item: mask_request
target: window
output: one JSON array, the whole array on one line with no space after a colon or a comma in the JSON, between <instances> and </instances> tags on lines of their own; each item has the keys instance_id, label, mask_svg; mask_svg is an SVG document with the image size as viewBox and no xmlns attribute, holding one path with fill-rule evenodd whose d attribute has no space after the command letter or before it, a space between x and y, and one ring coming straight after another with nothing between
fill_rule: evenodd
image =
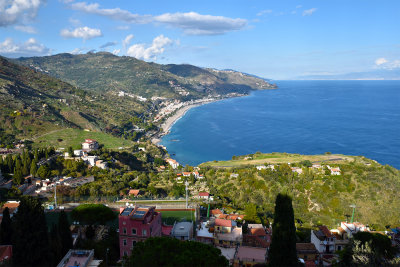
<instances>
[{"instance_id":1,"label":"window","mask_svg":"<svg viewBox=\"0 0 400 267\"><path fill-rule=\"evenodd\" d=\"M126 246L127 244L127 240L125 239L123 239L123 245Z\"/></svg>"},{"instance_id":2,"label":"window","mask_svg":"<svg viewBox=\"0 0 400 267\"><path fill-rule=\"evenodd\" d=\"M132 242L132 246L133 248L136 244L136 241L134 239Z\"/></svg>"},{"instance_id":3,"label":"window","mask_svg":"<svg viewBox=\"0 0 400 267\"><path fill-rule=\"evenodd\" d=\"M147 231L148 230L144 229L142 231L142 236L147 236Z\"/></svg>"},{"instance_id":4,"label":"window","mask_svg":"<svg viewBox=\"0 0 400 267\"><path fill-rule=\"evenodd\" d=\"M134 228L131 229L132 235L136 235L137 233L136 229Z\"/></svg>"},{"instance_id":5,"label":"window","mask_svg":"<svg viewBox=\"0 0 400 267\"><path fill-rule=\"evenodd\" d=\"M127 256L127 252L125 250L123 253L124 256Z\"/></svg>"},{"instance_id":6,"label":"window","mask_svg":"<svg viewBox=\"0 0 400 267\"><path fill-rule=\"evenodd\" d=\"M127 234L127 229L125 228L123 228L123 234Z\"/></svg>"}]
</instances>

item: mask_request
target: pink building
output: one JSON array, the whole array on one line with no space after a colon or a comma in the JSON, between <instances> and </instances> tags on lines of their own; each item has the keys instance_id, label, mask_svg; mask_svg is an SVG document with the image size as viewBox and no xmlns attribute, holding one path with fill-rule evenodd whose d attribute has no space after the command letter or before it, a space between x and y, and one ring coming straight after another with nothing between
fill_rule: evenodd
<instances>
[{"instance_id":1,"label":"pink building","mask_svg":"<svg viewBox=\"0 0 400 267\"><path fill-rule=\"evenodd\" d=\"M119 233L120 253L120 257L127 256L131 255L131 251L137 242L143 241L150 237L160 237L162 234L162 230L161 213L155 211L155 207L142 207L137 206L131 207L121 208L119 219Z\"/></svg>"}]
</instances>

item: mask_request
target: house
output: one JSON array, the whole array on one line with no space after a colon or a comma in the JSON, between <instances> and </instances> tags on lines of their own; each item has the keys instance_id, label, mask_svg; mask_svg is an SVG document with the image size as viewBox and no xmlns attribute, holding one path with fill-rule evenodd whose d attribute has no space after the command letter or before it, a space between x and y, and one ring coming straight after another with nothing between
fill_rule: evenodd
<instances>
[{"instance_id":1,"label":"house","mask_svg":"<svg viewBox=\"0 0 400 267\"><path fill-rule=\"evenodd\" d=\"M330 171L331 171L331 175L341 175L341 171L339 167L335 167L337 168L331 168Z\"/></svg>"},{"instance_id":2,"label":"house","mask_svg":"<svg viewBox=\"0 0 400 267\"><path fill-rule=\"evenodd\" d=\"M67 267L71 266L88 267L96 267L100 265L102 261L103 260L95 260L94 257L94 250L76 250L70 249L64 257L57 266L58 267Z\"/></svg>"},{"instance_id":3,"label":"house","mask_svg":"<svg viewBox=\"0 0 400 267\"><path fill-rule=\"evenodd\" d=\"M102 169L106 169L107 167L107 162L106 162L102 160L98 160L95 162L95 166Z\"/></svg>"},{"instance_id":4,"label":"house","mask_svg":"<svg viewBox=\"0 0 400 267\"><path fill-rule=\"evenodd\" d=\"M96 166L96 161L98 161L98 157L96 156L84 156L80 158L91 166L93 167Z\"/></svg>"},{"instance_id":5,"label":"house","mask_svg":"<svg viewBox=\"0 0 400 267\"><path fill-rule=\"evenodd\" d=\"M85 139L85 141L86 142L82 143L82 150L90 151L95 150L97 150L99 147L99 145L97 141L92 139Z\"/></svg>"},{"instance_id":6,"label":"house","mask_svg":"<svg viewBox=\"0 0 400 267\"><path fill-rule=\"evenodd\" d=\"M18 201L8 201L1 207L0 212L0 216L2 217L4 209L6 208L10 209L9 210L10 217L14 217L12 216L17 213L20 202Z\"/></svg>"},{"instance_id":7,"label":"house","mask_svg":"<svg viewBox=\"0 0 400 267\"><path fill-rule=\"evenodd\" d=\"M319 253L314 244L312 243L296 243L296 249L298 257L299 258L303 259L305 262L308 261L317 261L319 258Z\"/></svg>"},{"instance_id":8,"label":"house","mask_svg":"<svg viewBox=\"0 0 400 267\"><path fill-rule=\"evenodd\" d=\"M369 231L369 228L362 224L358 222L350 223L345 222L341 222L341 226L338 228L339 232L343 239L347 239L352 238L353 234L357 233L358 232Z\"/></svg>"},{"instance_id":9,"label":"house","mask_svg":"<svg viewBox=\"0 0 400 267\"><path fill-rule=\"evenodd\" d=\"M312 230L311 233L311 243L313 243L318 252L322 254L333 254L335 251L335 242L336 238L326 226L319 226L319 230Z\"/></svg>"},{"instance_id":10,"label":"house","mask_svg":"<svg viewBox=\"0 0 400 267\"><path fill-rule=\"evenodd\" d=\"M182 175L185 177L190 177L191 173L192 172L182 172Z\"/></svg>"},{"instance_id":11,"label":"house","mask_svg":"<svg viewBox=\"0 0 400 267\"><path fill-rule=\"evenodd\" d=\"M162 231L161 212L156 212L154 206L150 207L146 206L128 206L120 209L119 220L119 235L120 257L126 256L130 255L132 249L137 242L143 241L150 237L159 237L162 235Z\"/></svg>"},{"instance_id":12,"label":"house","mask_svg":"<svg viewBox=\"0 0 400 267\"><path fill-rule=\"evenodd\" d=\"M4 265L3 264L7 265L6 262L12 259L12 245L0 245L0 265Z\"/></svg>"},{"instance_id":13,"label":"house","mask_svg":"<svg viewBox=\"0 0 400 267\"><path fill-rule=\"evenodd\" d=\"M75 150L73 151L74 155L75 156L80 157L84 155L84 151L82 150Z\"/></svg>"},{"instance_id":14,"label":"house","mask_svg":"<svg viewBox=\"0 0 400 267\"><path fill-rule=\"evenodd\" d=\"M215 221L215 232L223 233L227 233L231 232L234 226L236 226L236 222L235 222L231 220L222 219L216 218Z\"/></svg>"},{"instance_id":15,"label":"house","mask_svg":"<svg viewBox=\"0 0 400 267\"><path fill-rule=\"evenodd\" d=\"M166 159L165 161L174 169L178 168L180 164L175 160L170 158Z\"/></svg>"},{"instance_id":16,"label":"house","mask_svg":"<svg viewBox=\"0 0 400 267\"><path fill-rule=\"evenodd\" d=\"M242 236L242 228L237 227L236 222L231 220L222 219L216 218L214 224L214 244L218 246L227 247L234 247L238 245L241 245L243 239Z\"/></svg>"},{"instance_id":17,"label":"house","mask_svg":"<svg viewBox=\"0 0 400 267\"><path fill-rule=\"evenodd\" d=\"M176 238L180 240L191 240L193 237L193 224L190 222L175 222L173 228L171 232L171 236Z\"/></svg>"},{"instance_id":18,"label":"house","mask_svg":"<svg viewBox=\"0 0 400 267\"><path fill-rule=\"evenodd\" d=\"M264 165L259 165L261 166L256 166L257 170L264 170L268 168Z\"/></svg>"},{"instance_id":19,"label":"house","mask_svg":"<svg viewBox=\"0 0 400 267\"><path fill-rule=\"evenodd\" d=\"M236 251L234 258L233 265L235 267L239 267L244 266L248 267L256 265L265 265L267 261L267 257L268 253L266 248L251 247L245 246L240 246Z\"/></svg>"},{"instance_id":20,"label":"house","mask_svg":"<svg viewBox=\"0 0 400 267\"><path fill-rule=\"evenodd\" d=\"M172 225L168 225L162 224L162 236L169 236L167 237L171 236L171 233L174 226Z\"/></svg>"},{"instance_id":21,"label":"house","mask_svg":"<svg viewBox=\"0 0 400 267\"><path fill-rule=\"evenodd\" d=\"M204 199L208 200L210 198L210 194L207 192L199 192L198 197L198 198L203 199Z\"/></svg>"},{"instance_id":22,"label":"house","mask_svg":"<svg viewBox=\"0 0 400 267\"><path fill-rule=\"evenodd\" d=\"M211 215L217 218L224 213L219 209L214 209L212 210L211 211Z\"/></svg>"},{"instance_id":23,"label":"house","mask_svg":"<svg viewBox=\"0 0 400 267\"><path fill-rule=\"evenodd\" d=\"M247 246L256 247L269 248L271 241L271 236L266 230L263 226L262 224L248 224L248 231L246 235L243 235L243 245Z\"/></svg>"},{"instance_id":24,"label":"house","mask_svg":"<svg viewBox=\"0 0 400 267\"><path fill-rule=\"evenodd\" d=\"M142 192L140 190L136 189L130 189L128 193L130 197L131 196L136 197L139 195L141 195Z\"/></svg>"},{"instance_id":25,"label":"house","mask_svg":"<svg viewBox=\"0 0 400 267\"><path fill-rule=\"evenodd\" d=\"M196 237L196 241L208 244L212 244L214 242L214 238L213 233L210 232L208 222L201 222L198 227L197 230Z\"/></svg>"},{"instance_id":26,"label":"house","mask_svg":"<svg viewBox=\"0 0 400 267\"><path fill-rule=\"evenodd\" d=\"M296 167L291 167L292 172L295 172L299 174L302 174L303 172L302 168Z\"/></svg>"}]
</instances>

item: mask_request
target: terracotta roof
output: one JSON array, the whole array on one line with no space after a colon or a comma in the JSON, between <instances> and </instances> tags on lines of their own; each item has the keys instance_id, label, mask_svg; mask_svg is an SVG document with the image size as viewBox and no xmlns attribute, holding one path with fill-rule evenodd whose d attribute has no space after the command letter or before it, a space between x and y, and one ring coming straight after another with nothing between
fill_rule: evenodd
<instances>
[{"instance_id":1,"label":"terracotta roof","mask_svg":"<svg viewBox=\"0 0 400 267\"><path fill-rule=\"evenodd\" d=\"M226 214L217 214L217 216L216 214L217 218L222 219L227 219L228 215Z\"/></svg>"},{"instance_id":2,"label":"terracotta roof","mask_svg":"<svg viewBox=\"0 0 400 267\"><path fill-rule=\"evenodd\" d=\"M232 221L230 220L221 219L217 218L216 220L215 218L215 226L231 227L232 227Z\"/></svg>"},{"instance_id":3,"label":"terracotta roof","mask_svg":"<svg viewBox=\"0 0 400 267\"><path fill-rule=\"evenodd\" d=\"M319 228L324 234L327 238L329 238L333 237L333 236L330 230L325 226L320 226Z\"/></svg>"},{"instance_id":4,"label":"terracotta roof","mask_svg":"<svg viewBox=\"0 0 400 267\"><path fill-rule=\"evenodd\" d=\"M227 218L232 220L236 220L239 219L244 220L242 219L246 216L245 215L233 214L229 214Z\"/></svg>"},{"instance_id":5,"label":"terracotta roof","mask_svg":"<svg viewBox=\"0 0 400 267\"><path fill-rule=\"evenodd\" d=\"M312 243L296 243L296 250L299 251L307 251L319 253L318 252L316 249L315 245Z\"/></svg>"},{"instance_id":6,"label":"terracotta roof","mask_svg":"<svg viewBox=\"0 0 400 267\"><path fill-rule=\"evenodd\" d=\"M265 236L267 235L264 229L262 228L252 228L254 229L249 229L251 234L251 235L260 236Z\"/></svg>"},{"instance_id":7,"label":"terracotta roof","mask_svg":"<svg viewBox=\"0 0 400 267\"><path fill-rule=\"evenodd\" d=\"M220 210L218 209L215 209L211 210L211 214L213 215L222 214L224 213Z\"/></svg>"},{"instance_id":8,"label":"terracotta roof","mask_svg":"<svg viewBox=\"0 0 400 267\"><path fill-rule=\"evenodd\" d=\"M132 195L136 196L140 194L140 190L131 189L130 191L129 189L129 195Z\"/></svg>"},{"instance_id":9,"label":"terracotta roof","mask_svg":"<svg viewBox=\"0 0 400 267\"><path fill-rule=\"evenodd\" d=\"M200 193L197 195L201 196L207 196L207 198L210 194L207 192L199 192Z\"/></svg>"}]
</instances>

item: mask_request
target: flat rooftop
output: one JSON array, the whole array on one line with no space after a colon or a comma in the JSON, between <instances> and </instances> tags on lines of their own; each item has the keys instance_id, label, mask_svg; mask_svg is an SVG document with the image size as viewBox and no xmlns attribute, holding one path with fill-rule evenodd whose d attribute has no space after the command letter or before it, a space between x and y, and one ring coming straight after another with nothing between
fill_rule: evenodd
<instances>
[{"instance_id":1,"label":"flat rooftop","mask_svg":"<svg viewBox=\"0 0 400 267\"><path fill-rule=\"evenodd\" d=\"M267 249L265 248L250 247L244 246L242 246L238 248L235 258L240 260L245 259L251 259L255 261L256 262L265 262L266 260Z\"/></svg>"},{"instance_id":2,"label":"flat rooftop","mask_svg":"<svg viewBox=\"0 0 400 267\"><path fill-rule=\"evenodd\" d=\"M175 236L179 236L186 235L191 232L190 231L193 226L194 225L190 222L179 222L175 224L172 230L171 235Z\"/></svg>"},{"instance_id":3,"label":"flat rooftop","mask_svg":"<svg viewBox=\"0 0 400 267\"><path fill-rule=\"evenodd\" d=\"M209 232L209 228L206 228L207 222L202 222L201 224L201 228L197 230L197 236L200 237L213 238L213 233L211 233Z\"/></svg>"}]
</instances>

